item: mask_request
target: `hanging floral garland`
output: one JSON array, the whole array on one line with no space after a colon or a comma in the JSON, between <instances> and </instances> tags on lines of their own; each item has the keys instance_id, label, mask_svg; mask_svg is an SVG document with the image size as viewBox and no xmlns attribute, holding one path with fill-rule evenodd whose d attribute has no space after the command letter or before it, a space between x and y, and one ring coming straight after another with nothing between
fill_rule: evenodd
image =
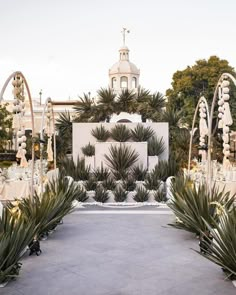
<instances>
[{"instance_id":1,"label":"hanging floral garland","mask_svg":"<svg viewBox=\"0 0 236 295\"><path fill-rule=\"evenodd\" d=\"M13 102L13 128L16 134L17 138L17 144L18 150L16 156L16 157L20 159L20 166L23 167L27 167L28 163L25 156L26 154L26 144L25 127L23 122L23 118L25 113L25 105L24 86L24 82L21 76L19 75L15 75L12 82L13 88L14 101Z\"/></svg>"},{"instance_id":2,"label":"hanging floral garland","mask_svg":"<svg viewBox=\"0 0 236 295\"><path fill-rule=\"evenodd\" d=\"M224 156L223 163L223 167L227 170L230 165L230 163L228 158L230 154L230 146L229 142L230 138L229 134L230 128L229 128L233 123L228 100L229 101L230 97L229 93L230 91L229 87L230 83L227 76L223 76L223 78L220 86L218 90L218 116L219 120L218 127L219 129L223 129L223 152Z\"/></svg>"}]
</instances>

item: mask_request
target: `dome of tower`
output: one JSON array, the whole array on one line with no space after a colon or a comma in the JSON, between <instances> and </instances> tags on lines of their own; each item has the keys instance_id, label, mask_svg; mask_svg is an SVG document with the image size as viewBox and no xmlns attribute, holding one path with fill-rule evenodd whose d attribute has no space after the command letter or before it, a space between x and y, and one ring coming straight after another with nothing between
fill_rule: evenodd
<instances>
[{"instance_id":1,"label":"dome of tower","mask_svg":"<svg viewBox=\"0 0 236 295\"><path fill-rule=\"evenodd\" d=\"M136 66L136 65L129 61L129 50L127 46L122 46L119 51L120 56L120 60L117 62L110 68L109 73L111 75L122 73L123 74L132 74L139 75L139 70Z\"/></svg>"}]
</instances>

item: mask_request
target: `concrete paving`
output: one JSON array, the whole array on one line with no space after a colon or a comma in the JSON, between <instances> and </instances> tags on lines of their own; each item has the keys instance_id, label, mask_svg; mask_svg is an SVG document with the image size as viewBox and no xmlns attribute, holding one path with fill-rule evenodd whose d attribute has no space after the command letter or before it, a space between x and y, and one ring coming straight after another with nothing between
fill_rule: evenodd
<instances>
[{"instance_id":1,"label":"concrete paving","mask_svg":"<svg viewBox=\"0 0 236 295\"><path fill-rule=\"evenodd\" d=\"M236 295L236 289L230 281L226 281L220 268L202 257L190 248L198 249L198 242L192 234L183 231L168 227L167 224L174 220L172 214L122 214L81 214L77 211L66 217L63 224L45 241L41 243L43 252L40 257L34 256L24 256L21 276L0 290L0 295L142 295L214 295Z\"/></svg>"}]
</instances>

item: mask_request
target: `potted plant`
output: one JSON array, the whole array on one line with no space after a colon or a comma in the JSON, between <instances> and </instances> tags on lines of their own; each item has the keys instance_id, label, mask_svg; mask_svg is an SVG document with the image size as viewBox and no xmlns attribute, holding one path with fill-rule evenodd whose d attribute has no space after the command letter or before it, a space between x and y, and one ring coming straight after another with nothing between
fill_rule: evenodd
<instances>
[{"instance_id":1,"label":"potted plant","mask_svg":"<svg viewBox=\"0 0 236 295\"><path fill-rule=\"evenodd\" d=\"M155 133L153 129L149 126L148 127L144 127L143 125L139 123L132 131L131 129L131 134L133 141L138 142L145 142L149 140Z\"/></svg>"},{"instance_id":2,"label":"potted plant","mask_svg":"<svg viewBox=\"0 0 236 295\"><path fill-rule=\"evenodd\" d=\"M161 137L161 139L156 138L158 137L152 136L148 141L148 170L150 171L157 165L159 160L159 156L163 153L165 149L165 145L163 139L163 137Z\"/></svg>"},{"instance_id":3,"label":"potted plant","mask_svg":"<svg viewBox=\"0 0 236 295\"><path fill-rule=\"evenodd\" d=\"M90 167L90 170L94 169L95 163L95 146L90 144L90 141L86 146L82 147L82 151L85 157L85 166Z\"/></svg>"},{"instance_id":4,"label":"potted plant","mask_svg":"<svg viewBox=\"0 0 236 295\"><path fill-rule=\"evenodd\" d=\"M98 140L96 141L103 142L107 141L107 140L110 136L110 132L107 130L106 129L103 125L99 125L101 126L97 127L91 131L91 134Z\"/></svg>"}]
</instances>

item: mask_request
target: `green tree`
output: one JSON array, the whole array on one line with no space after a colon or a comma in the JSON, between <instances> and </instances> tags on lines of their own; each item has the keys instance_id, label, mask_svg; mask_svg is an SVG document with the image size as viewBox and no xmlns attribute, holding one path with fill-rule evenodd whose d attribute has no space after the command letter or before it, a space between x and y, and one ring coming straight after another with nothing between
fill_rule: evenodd
<instances>
[{"instance_id":1,"label":"green tree","mask_svg":"<svg viewBox=\"0 0 236 295\"><path fill-rule=\"evenodd\" d=\"M7 147L8 147L7 142L7 140L11 140L12 138L12 115L7 109L7 105L0 105L0 150L4 150L6 146Z\"/></svg>"},{"instance_id":2,"label":"green tree","mask_svg":"<svg viewBox=\"0 0 236 295\"><path fill-rule=\"evenodd\" d=\"M119 94L117 102L117 113L123 112L134 113L137 111L137 97L135 93L131 90L127 89L125 89Z\"/></svg>"},{"instance_id":3,"label":"green tree","mask_svg":"<svg viewBox=\"0 0 236 295\"><path fill-rule=\"evenodd\" d=\"M79 97L79 99L76 104L75 103L74 109L77 115L77 118L74 120L77 122L92 122L96 121L95 116L96 112L95 109L96 108L95 105L94 98L90 98L90 94L86 94L84 93L83 97Z\"/></svg>"},{"instance_id":4,"label":"green tree","mask_svg":"<svg viewBox=\"0 0 236 295\"><path fill-rule=\"evenodd\" d=\"M141 114L143 119L150 119L155 122L158 121L160 121L162 113L166 103L165 100L164 96L159 92L157 92L153 94L146 97L146 99L140 102L138 106L138 110L140 114Z\"/></svg>"},{"instance_id":5,"label":"green tree","mask_svg":"<svg viewBox=\"0 0 236 295\"><path fill-rule=\"evenodd\" d=\"M99 120L101 117L101 121L104 118L108 123L110 120L111 115L115 112L116 104L115 100L116 96L116 95L112 89L110 88L102 88L98 90L98 99L96 107L96 116Z\"/></svg>"},{"instance_id":6,"label":"green tree","mask_svg":"<svg viewBox=\"0 0 236 295\"><path fill-rule=\"evenodd\" d=\"M67 110L65 113L60 113L59 117L56 121L56 127L59 133L56 140L57 140L57 146L56 144L57 151L57 155L60 157L68 153L71 153L72 149L72 119L70 114Z\"/></svg>"},{"instance_id":7,"label":"green tree","mask_svg":"<svg viewBox=\"0 0 236 295\"><path fill-rule=\"evenodd\" d=\"M193 66L189 66L184 70L175 72L172 79L172 88L166 91L166 95L168 98L168 103L172 109L182 110L183 117L184 121L190 125L193 117L194 110L201 95L204 95L207 100L211 102L216 85L222 73L226 72L230 73L234 75L235 73L234 69L229 64L227 60L223 60L216 56L212 56L207 60L203 59L201 60L197 60Z\"/></svg>"}]
</instances>

